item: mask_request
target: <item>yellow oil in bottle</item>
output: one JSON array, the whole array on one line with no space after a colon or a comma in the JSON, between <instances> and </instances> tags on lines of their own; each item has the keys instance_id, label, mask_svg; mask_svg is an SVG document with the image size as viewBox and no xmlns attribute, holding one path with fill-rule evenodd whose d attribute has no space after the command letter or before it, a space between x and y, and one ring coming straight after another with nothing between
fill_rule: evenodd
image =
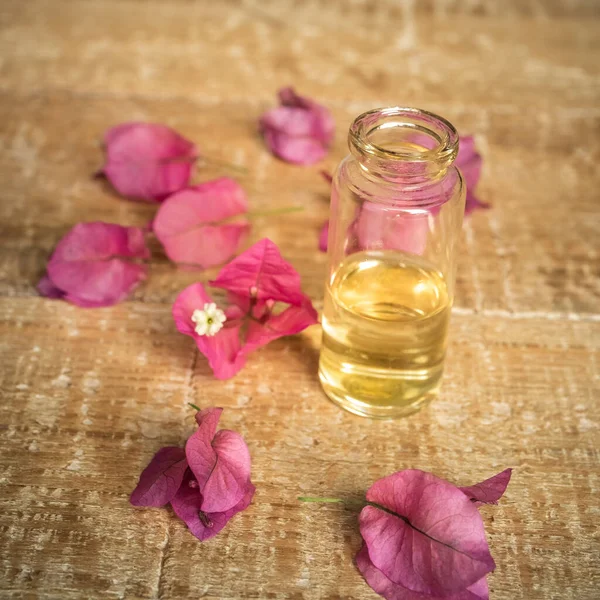
<instances>
[{"instance_id":1,"label":"yellow oil in bottle","mask_svg":"<svg viewBox=\"0 0 600 600\"><path fill-rule=\"evenodd\" d=\"M418 257L393 250L359 252L348 256L331 278L327 287L323 316L323 342L320 360L320 378L324 389L330 398L354 413L373 417L392 418L412 412L437 393L442 375L451 302L446 282L442 274L426 261Z\"/></svg>"}]
</instances>

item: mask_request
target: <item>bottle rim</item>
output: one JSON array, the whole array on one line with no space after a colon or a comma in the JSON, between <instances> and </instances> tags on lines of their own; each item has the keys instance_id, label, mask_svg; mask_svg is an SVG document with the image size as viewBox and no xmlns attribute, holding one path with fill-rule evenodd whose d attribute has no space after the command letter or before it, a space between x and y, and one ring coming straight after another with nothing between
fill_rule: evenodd
<instances>
[{"instance_id":1,"label":"bottle rim","mask_svg":"<svg viewBox=\"0 0 600 600\"><path fill-rule=\"evenodd\" d=\"M445 118L423 109L396 106L392 107L374 109L363 113L356 118L350 127L348 141L351 152L361 161L383 161L391 167L393 162L399 168L401 163L429 163L441 171L450 166L458 154L459 137L455 127ZM389 148L373 140L374 134L390 128L404 128L422 142L398 148Z\"/></svg>"}]
</instances>

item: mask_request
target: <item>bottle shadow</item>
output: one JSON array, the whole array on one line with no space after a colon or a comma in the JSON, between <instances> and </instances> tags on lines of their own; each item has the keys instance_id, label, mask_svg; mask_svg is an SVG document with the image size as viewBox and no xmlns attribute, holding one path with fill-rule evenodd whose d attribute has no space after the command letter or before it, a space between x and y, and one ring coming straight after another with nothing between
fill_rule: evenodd
<instances>
[{"instance_id":1,"label":"bottle shadow","mask_svg":"<svg viewBox=\"0 0 600 600\"><path fill-rule=\"evenodd\" d=\"M309 328L300 334L286 339L288 351L291 354L295 355L299 362L303 367L302 371L306 375L314 377L316 382L318 378L319 359L321 343L321 329L320 325L314 325Z\"/></svg>"}]
</instances>

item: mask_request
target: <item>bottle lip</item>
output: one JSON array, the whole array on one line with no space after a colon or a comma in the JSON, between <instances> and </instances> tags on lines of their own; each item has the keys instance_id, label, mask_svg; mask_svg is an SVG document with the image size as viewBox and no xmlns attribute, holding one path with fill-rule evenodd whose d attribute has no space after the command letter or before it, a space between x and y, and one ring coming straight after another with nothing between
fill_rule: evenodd
<instances>
[{"instance_id":1,"label":"bottle lip","mask_svg":"<svg viewBox=\"0 0 600 600\"><path fill-rule=\"evenodd\" d=\"M349 135L348 139L351 152L367 160L388 161L414 163L433 163L440 169L446 168L455 160L458 150L459 136L454 126L448 121L442 117L426 110L415 108L394 106L394 107L374 109L363 113L354 120L349 130ZM416 135L426 136L435 143L432 148L423 147L418 150L412 150L408 147L391 149L373 142L370 138L374 132L392 127L401 127L413 130Z\"/></svg>"}]
</instances>

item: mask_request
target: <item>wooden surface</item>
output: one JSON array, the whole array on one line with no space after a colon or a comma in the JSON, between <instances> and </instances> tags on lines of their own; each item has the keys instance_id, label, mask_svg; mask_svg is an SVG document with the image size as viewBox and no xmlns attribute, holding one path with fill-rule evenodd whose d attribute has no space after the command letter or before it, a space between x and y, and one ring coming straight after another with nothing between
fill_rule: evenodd
<instances>
[{"instance_id":1,"label":"wooden surface","mask_svg":"<svg viewBox=\"0 0 600 600\"><path fill-rule=\"evenodd\" d=\"M283 0L218 2L106 0L70 1L6 0L0 4L0 133L1 143L0 360L2 379L0 463L0 598L213 598L376 599L351 562L360 543L355 512L336 506L300 505L297 494L359 497L379 477L407 467L426 469L465 486L512 465L516 472L501 506L482 509L497 570L490 578L492 600L593 599L600 597L600 462L599 458L600 236L600 4L593 0L384 0ZM366 109L392 104L415 105L444 114L464 133L474 133L486 160L479 192L494 208L474 215L466 224L446 378L440 399L417 415L398 422L374 422L343 413L326 400L316 379L319 328L272 344L254 355L235 380L215 381L190 340L176 332L169 311L175 294L199 275L177 271L157 248L148 282L127 302L111 309L85 310L37 297L35 287L53 245L76 222L95 219L143 226L155 209L122 200L90 176L103 160L98 140L107 127L133 118L167 123L198 143L211 162L196 177L237 174L215 163L229 161L248 169L242 181L255 209L302 203L304 213L256 222L252 241L269 235L301 273L306 291L321 305L326 257L316 250L318 230L327 215L327 189L317 170L334 166L346 152L345 132L353 116ZM194 427L188 402L225 407L222 426L242 432L251 448L256 493L254 504L213 540L201 545L168 510L136 510L127 503L140 471L160 446L182 444ZM300 169L273 159L255 132L257 117L274 102L276 88L289 84L329 105L338 124L335 147L322 165Z\"/></svg>"}]
</instances>

